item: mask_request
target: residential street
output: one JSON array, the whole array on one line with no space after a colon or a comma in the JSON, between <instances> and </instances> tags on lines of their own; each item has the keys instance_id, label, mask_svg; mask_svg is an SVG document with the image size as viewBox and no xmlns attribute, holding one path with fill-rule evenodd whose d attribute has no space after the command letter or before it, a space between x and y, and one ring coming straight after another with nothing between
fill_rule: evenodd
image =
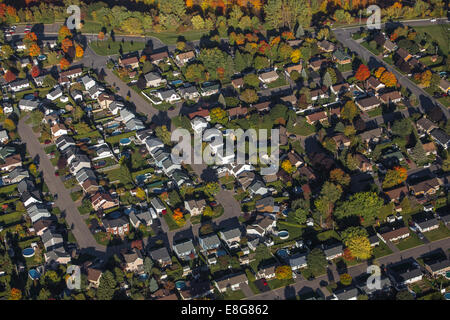
<instances>
[{"instance_id":1,"label":"residential street","mask_svg":"<svg viewBox=\"0 0 450 320\"><path fill-rule=\"evenodd\" d=\"M252 300L265 300L284 299L291 298L300 292L308 288L315 290L319 288L323 291L326 296L330 295L327 289L320 285L324 281L329 282L329 275L324 275L311 281L306 280L302 278L297 278L297 281L292 285L285 288L281 288L256 295L248 296L245 299ZM404 251L394 253L383 257L377 260L377 265L381 266L385 266L390 263L394 263L412 257L416 259L422 255L436 249L440 248L445 252L450 249L450 237L444 239L412 248ZM368 263L364 263L348 268L347 272L353 277L356 277L367 271ZM332 271L332 276L336 282L340 278L334 264L331 269Z\"/></svg>"},{"instance_id":2,"label":"residential street","mask_svg":"<svg viewBox=\"0 0 450 320\"><path fill-rule=\"evenodd\" d=\"M79 246L82 251L97 255L101 255L106 252L106 247L97 243L76 206L70 195L70 191L66 189L60 178L55 176L55 171L53 166L44 150L30 126L25 123L27 117L20 119L18 126L18 131L22 141L26 142L26 147L28 151L33 158L38 156L39 160L39 170L43 171L44 180L52 194L58 194L58 197L55 203L61 210L65 214L65 218L69 226L72 226L72 232Z\"/></svg>"},{"instance_id":3,"label":"residential street","mask_svg":"<svg viewBox=\"0 0 450 320\"><path fill-rule=\"evenodd\" d=\"M438 102L422 89L418 87L415 83L411 81L407 75L404 75L399 72L392 66L386 63L379 57L375 55L351 38L351 34L359 29L361 27L354 27L350 28L342 28L334 29L335 36L344 46L355 52L363 59L367 62L370 68L378 66L383 66L390 72L394 73L401 85L408 88L413 94L417 96L420 102L419 111L423 113L435 105L439 106L447 119L450 118L450 114L447 108ZM417 21L405 22L405 24L413 26L424 25L432 24L428 21L421 20Z\"/></svg>"}]
</instances>

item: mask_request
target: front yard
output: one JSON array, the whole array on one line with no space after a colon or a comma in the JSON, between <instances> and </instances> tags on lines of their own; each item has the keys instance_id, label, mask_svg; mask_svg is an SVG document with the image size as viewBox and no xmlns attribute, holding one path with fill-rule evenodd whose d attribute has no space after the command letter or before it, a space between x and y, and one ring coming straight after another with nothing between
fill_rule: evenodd
<instances>
[{"instance_id":1,"label":"front yard","mask_svg":"<svg viewBox=\"0 0 450 320\"><path fill-rule=\"evenodd\" d=\"M450 230L442 223L441 223L439 228L436 229L428 232L424 233L424 236L430 241L436 241L445 238L450 237Z\"/></svg>"},{"instance_id":2,"label":"front yard","mask_svg":"<svg viewBox=\"0 0 450 320\"><path fill-rule=\"evenodd\" d=\"M424 242L418 238L417 234L414 232L410 231L410 236L407 238L402 240L395 244L399 250L403 251L423 244Z\"/></svg>"}]
</instances>

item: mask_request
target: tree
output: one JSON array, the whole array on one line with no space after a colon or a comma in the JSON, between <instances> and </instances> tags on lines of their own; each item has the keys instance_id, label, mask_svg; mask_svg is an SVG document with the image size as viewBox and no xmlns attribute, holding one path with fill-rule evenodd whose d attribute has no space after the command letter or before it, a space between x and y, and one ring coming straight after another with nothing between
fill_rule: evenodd
<instances>
[{"instance_id":1,"label":"tree","mask_svg":"<svg viewBox=\"0 0 450 320\"><path fill-rule=\"evenodd\" d=\"M350 101L346 102L341 111L341 116L342 118L351 122L352 122L355 117L359 114L359 110L355 103L353 101Z\"/></svg>"},{"instance_id":2,"label":"tree","mask_svg":"<svg viewBox=\"0 0 450 320\"><path fill-rule=\"evenodd\" d=\"M12 49L10 45L5 44L1 46L1 48L0 52L1 56L4 60L8 60L11 56L12 55L14 54L14 50Z\"/></svg>"},{"instance_id":3,"label":"tree","mask_svg":"<svg viewBox=\"0 0 450 320\"><path fill-rule=\"evenodd\" d=\"M370 242L367 236L354 236L347 239L346 242L347 247L349 248L353 256L357 258L357 259L361 259L365 260L370 258L372 255L372 248L370 244Z\"/></svg>"},{"instance_id":4,"label":"tree","mask_svg":"<svg viewBox=\"0 0 450 320\"><path fill-rule=\"evenodd\" d=\"M426 88L430 86L432 77L432 74L430 70L427 70L421 73L416 73L414 76L415 80L420 82L421 85Z\"/></svg>"},{"instance_id":5,"label":"tree","mask_svg":"<svg viewBox=\"0 0 450 320\"><path fill-rule=\"evenodd\" d=\"M358 226L357 227L353 226L351 227L349 227L342 232L341 234L341 238L344 244L347 245L347 241L352 238L362 236L368 237L368 233L366 229L362 227Z\"/></svg>"},{"instance_id":6,"label":"tree","mask_svg":"<svg viewBox=\"0 0 450 320\"><path fill-rule=\"evenodd\" d=\"M340 280L341 284L345 286L349 286L352 282L352 277L348 273L344 273L340 275Z\"/></svg>"},{"instance_id":7,"label":"tree","mask_svg":"<svg viewBox=\"0 0 450 320\"><path fill-rule=\"evenodd\" d=\"M382 67L380 67L374 72L374 76L377 78L380 78L382 74L386 71L386 68Z\"/></svg>"},{"instance_id":8,"label":"tree","mask_svg":"<svg viewBox=\"0 0 450 320\"><path fill-rule=\"evenodd\" d=\"M35 57L39 55L40 55L41 51L40 47L35 43L34 43L30 45L29 50L29 54L31 57Z\"/></svg>"},{"instance_id":9,"label":"tree","mask_svg":"<svg viewBox=\"0 0 450 320\"><path fill-rule=\"evenodd\" d=\"M381 82L387 86L385 87L393 87L397 85L397 79L395 75L392 72L386 71L381 75L380 79L380 83Z\"/></svg>"},{"instance_id":10,"label":"tree","mask_svg":"<svg viewBox=\"0 0 450 320\"><path fill-rule=\"evenodd\" d=\"M210 110L210 118L212 123L219 123L223 125L224 124L228 122L228 116L227 111L219 107L217 107Z\"/></svg>"},{"instance_id":11,"label":"tree","mask_svg":"<svg viewBox=\"0 0 450 320\"><path fill-rule=\"evenodd\" d=\"M65 39L67 38L71 38L72 36L72 34L70 30L67 26L63 25L59 30L58 35L58 41L61 42Z\"/></svg>"},{"instance_id":12,"label":"tree","mask_svg":"<svg viewBox=\"0 0 450 320\"><path fill-rule=\"evenodd\" d=\"M29 168L28 168L30 173L35 177L37 177L37 168L35 164L33 163L32 162L29 166Z\"/></svg>"},{"instance_id":13,"label":"tree","mask_svg":"<svg viewBox=\"0 0 450 320\"><path fill-rule=\"evenodd\" d=\"M185 70L185 75L186 79L190 82L194 82L198 84L204 82L206 79L205 68L202 64L198 63L194 63L189 65L188 65Z\"/></svg>"},{"instance_id":14,"label":"tree","mask_svg":"<svg viewBox=\"0 0 450 320\"><path fill-rule=\"evenodd\" d=\"M246 89L241 93L240 98L243 101L249 104L254 103L258 101L258 96L255 90L253 89L248 89L250 88Z\"/></svg>"},{"instance_id":15,"label":"tree","mask_svg":"<svg viewBox=\"0 0 450 320\"><path fill-rule=\"evenodd\" d=\"M330 88L333 84L330 74L327 72L326 72L323 78L323 85L328 88Z\"/></svg>"},{"instance_id":16,"label":"tree","mask_svg":"<svg viewBox=\"0 0 450 320\"><path fill-rule=\"evenodd\" d=\"M104 40L105 36L104 32L100 31L98 34L97 39L101 41Z\"/></svg>"},{"instance_id":17,"label":"tree","mask_svg":"<svg viewBox=\"0 0 450 320\"><path fill-rule=\"evenodd\" d=\"M294 49L291 54L291 59L292 63L299 63L299 62L301 58L301 53L300 49Z\"/></svg>"},{"instance_id":18,"label":"tree","mask_svg":"<svg viewBox=\"0 0 450 320\"><path fill-rule=\"evenodd\" d=\"M423 147L423 145L421 141L419 139L416 144L412 149L410 155L414 162L421 166L427 163L428 162L428 158Z\"/></svg>"},{"instance_id":19,"label":"tree","mask_svg":"<svg viewBox=\"0 0 450 320\"><path fill-rule=\"evenodd\" d=\"M115 294L115 290L117 283L114 276L111 271L108 270L103 273L101 278L100 279L99 288L98 286L97 293L97 298L100 300L111 300Z\"/></svg>"},{"instance_id":20,"label":"tree","mask_svg":"<svg viewBox=\"0 0 450 320\"><path fill-rule=\"evenodd\" d=\"M295 35L297 39L298 39L304 36L305 34L303 27L300 25L299 25L296 31L296 34Z\"/></svg>"},{"instance_id":21,"label":"tree","mask_svg":"<svg viewBox=\"0 0 450 320\"><path fill-rule=\"evenodd\" d=\"M69 69L70 63L67 59L63 58L61 58L60 63L60 67L62 70L66 70L68 67Z\"/></svg>"},{"instance_id":22,"label":"tree","mask_svg":"<svg viewBox=\"0 0 450 320\"><path fill-rule=\"evenodd\" d=\"M319 198L316 199L315 204L316 208L323 214L326 215L330 214L333 210L334 205L337 200L339 200L342 194L342 187L327 181L323 186Z\"/></svg>"},{"instance_id":23,"label":"tree","mask_svg":"<svg viewBox=\"0 0 450 320\"><path fill-rule=\"evenodd\" d=\"M350 216L356 215L368 220L374 219L385 202L374 192L361 192L350 196L349 200L342 202L336 209L334 213L338 219L344 218ZM365 210L361 210L362 207Z\"/></svg>"},{"instance_id":24,"label":"tree","mask_svg":"<svg viewBox=\"0 0 450 320\"><path fill-rule=\"evenodd\" d=\"M39 66L36 66L36 65L32 67L31 72L31 76L34 78L38 77L40 74L40 70Z\"/></svg>"},{"instance_id":25,"label":"tree","mask_svg":"<svg viewBox=\"0 0 450 320\"><path fill-rule=\"evenodd\" d=\"M129 34L142 34L144 30L143 29L142 23L141 20L135 17L130 17L121 22L121 29L128 33Z\"/></svg>"},{"instance_id":26,"label":"tree","mask_svg":"<svg viewBox=\"0 0 450 320\"><path fill-rule=\"evenodd\" d=\"M295 167L293 166L292 165L290 161L288 160L290 159L286 159L282 162L281 166L283 170L290 174L291 174L295 171Z\"/></svg>"},{"instance_id":27,"label":"tree","mask_svg":"<svg viewBox=\"0 0 450 320\"><path fill-rule=\"evenodd\" d=\"M414 298L412 294L407 290L402 290L404 291L399 291L396 295L396 300L414 300Z\"/></svg>"},{"instance_id":28,"label":"tree","mask_svg":"<svg viewBox=\"0 0 450 320\"><path fill-rule=\"evenodd\" d=\"M191 22L194 28L194 29L198 30L200 29L204 29L205 25L205 22L203 18L199 15L196 15L191 18Z\"/></svg>"},{"instance_id":29,"label":"tree","mask_svg":"<svg viewBox=\"0 0 450 320\"><path fill-rule=\"evenodd\" d=\"M388 170L383 181L383 188L387 189L398 185L404 182L407 178L407 172L406 168L400 167L395 167L394 169Z\"/></svg>"},{"instance_id":30,"label":"tree","mask_svg":"<svg viewBox=\"0 0 450 320\"><path fill-rule=\"evenodd\" d=\"M146 194L144 190L142 188L138 187L136 191L136 197L140 199L140 200L144 200L146 198Z\"/></svg>"},{"instance_id":31,"label":"tree","mask_svg":"<svg viewBox=\"0 0 450 320\"><path fill-rule=\"evenodd\" d=\"M286 265L282 266L280 266L276 267L275 272L276 278L279 280L283 280L292 279L292 270L290 266Z\"/></svg>"},{"instance_id":32,"label":"tree","mask_svg":"<svg viewBox=\"0 0 450 320\"><path fill-rule=\"evenodd\" d=\"M84 54L84 52L83 48L79 45L77 45L76 48L76 57L78 58L82 58Z\"/></svg>"},{"instance_id":33,"label":"tree","mask_svg":"<svg viewBox=\"0 0 450 320\"><path fill-rule=\"evenodd\" d=\"M152 273L152 269L154 265L154 264L151 258L149 257L145 257L144 262L144 272L149 275L153 274Z\"/></svg>"},{"instance_id":34,"label":"tree","mask_svg":"<svg viewBox=\"0 0 450 320\"><path fill-rule=\"evenodd\" d=\"M151 277L149 284L149 288L150 292L154 293L155 292L159 289L158 283L157 282L154 277Z\"/></svg>"},{"instance_id":35,"label":"tree","mask_svg":"<svg viewBox=\"0 0 450 320\"><path fill-rule=\"evenodd\" d=\"M161 140L164 144L169 145L171 144L171 132L168 130L166 125L162 125L164 126L159 126L155 128L155 133L157 137L161 139Z\"/></svg>"},{"instance_id":36,"label":"tree","mask_svg":"<svg viewBox=\"0 0 450 320\"><path fill-rule=\"evenodd\" d=\"M43 81L43 86L46 87L52 87L56 85L57 84L57 80L53 78L54 77L49 74L47 75L46 75Z\"/></svg>"},{"instance_id":37,"label":"tree","mask_svg":"<svg viewBox=\"0 0 450 320\"><path fill-rule=\"evenodd\" d=\"M219 184L216 182L210 182L206 184L204 188L204 192L208 195L212 197L213 197L218 194L218 193L220 190Z\"/></svg>"},{"instance_id":38,"label":"tree","mask_svg":"<svg viewBox=\"0 0 450 320\"><path fill-rule=\"evenodd\" d=\"M297 208L294 212L294 210L289 212L289 215L293 220L302 225L306 223L308 215L308 211L302 208Z\"/></svg>"},{"instance_id":39,"label":"tree","mask_svg":"<svg viewBox=\"0 0 450 320\"><path fill-rule=\"evenodd\" d=\"M16 75L12 72L9 70L5 73L4 78L7 83L8 81L8 83L13 81L16 80Z\"/></svg>"},{"instance_id":40,"label":"tree","mask_svg":"<svg viewBox=\"0 0 450 320\"><path fill-rule=\"evenodd\" d=\"M266 57L258 55L259 56L256 56L253 63L256 70L259 70L267 68L270 66L270 62Z\"/></svg>"},{"instance_id":41,"label":"tree","mask_svg":"<svg viewBox=\"0 0 450 320\"><path fill-rule=\"evenodd\" d=\"M336 168L337 169L333 169L330 173L330 179L333 183L334 182L343 186L348 186L350 183L350 179L351 181L350 175L346 174L342 169Z\"/></svg>"},{"instance_id":42,"label":"tree","mask_svg":"<svg viewBox=\"0 0 450 320\"><path fill-rule=\"evenodd\" d=\"M9 118L5 119L5 120L3 124L3 127L8 131L10 132L15 130L16 128L16 126L13 120Z\"/></svg>"},{"instance_id":43,"label":"tree","mask_svg":"<svg viewBox=\"0 0 450 320\"><path fill-rule=\"evenodd\" d=\"M366 65L362 64L361 64L358 69L356 73L355 74L355 78L360 81L364 81L369 78L370 74L370 70L369 69Z\"/></svg>"},{"instance_id":44,"label":"tree","mask_svg":"<svg viewBox=\"0 0 450 320\"><path fill-rule=\"evenodd\" d=\"M260 83L260 81L257 75L253 73L248 73L250 74L245 75L243 79L244 83L245 84L249 86L254 88L258 88Z\"/></svg>"},{"instance_id":45,"label":"tree","mask_svg":"<svg viewBox=\"0 0 450 320\"><path fill-rule=\"evenodd\" d=\"M392 133L400 137L404 137L408 136L411 132L412 130L412 126L410 120L406 118L403 118L403 119L395 121L391 129Z\"/></svg>"},{"instance_id":46,"label":"tree","mask_svg":"<svg viewBox=\"0 0 450 320\"><path fill-rule=\"evenodd\" d=\"M9 301L10 300L21 300L22 298L22 294L21 290L20 290L16 288L12 288L10 291Z\"/></svg>"},{"instance_id":47,"label":"tree","mask_svg":"<svg viewBox=\"0 0 450 320\"><path fill-rule=\"evenodd\" d=\"M324 252L320 249L319 248L315 248L309 252L307 256L307 264L308 268L314 275L318 275L322 274L326 271L326 267L328 263L325 256Z\"/></svg>"}]
</instances>

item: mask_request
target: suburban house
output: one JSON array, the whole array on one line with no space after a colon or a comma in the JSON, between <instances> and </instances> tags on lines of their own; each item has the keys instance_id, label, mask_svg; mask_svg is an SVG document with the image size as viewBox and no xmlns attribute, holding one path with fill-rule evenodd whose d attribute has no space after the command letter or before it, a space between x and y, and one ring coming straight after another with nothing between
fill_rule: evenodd
<instances>
[{"instance_id":1,"label":"suburban house","mask_svg":"<svg viewBox=\"0 0 450 320\"><path fill-rule=\"evenodd\" d=\"M39 101L29 100L25 99L21 99L18 104L19 109L22 111L32 111L37 108L38 108L39 104Z\"/></svg>"},{"instance_id":2,"label":"suburban house","mask_svg":"<svg viewBox=\"0 0 450 320\"><path fill-rule=\"evenodd\" d=\"M418 263L412 258L410 258L398 262L393 264L388 265L387 269L388 271L388 275L393 283L396 289L399 290L403 289L406 285L422 280L423 274Z\"/></svg>"},{"instance_id":3,"label":"suburban house","mask_svg":"<svg viewBox=\"0 0 450 320\"><path fill-rule=\"evenodd\" d=\"M206 205L206 201L203 199L199 200L194 200L184 201L185 209L192 215L190 216L194 216L202 214L203 210L204 209Z\"/></svg>"},{"instance_id":4,"label":"suburban house","mask_svg":"<svg viewBox=\"0 0 450 320\"><path fill-rule=\"evenodd\" d=\"M185 64L194 59L195 59L195 52L193 51L189 51L187 52L181 53L175 56L175 61L179 67L181 67L185 65Z\"/></svg>"},{"instance_id":5,"label":"suburban house","mask_svg":"<svg viewBox=\"0 0 450 320\"><path fill-rule=\"evenodd\" d=\"M81 76L82 74L82 68L75 68L73 69L67 70L60 73L61 78L62 77L66 77L72 80L77 78Z\"/></svg>"},{"instance_id":6,"label":"suburban house","mask_svg":"<svg viewBox=\"0 0 450 320\"><path fill-rule=\"evenodd\" d=\"M137 57L136 56L132 56L134 57L124 58L126 59L119 57L118 61L120 66L125 68L128 67L132 69L137 69L139 66L139 61Z\"/></svg>"},{"instance_id":7,"label":"suburban house","mask_svg":"<svg viewBox=\"0 0 450 320\"><path fill-rule=\"evenodd\" d=\"M402 100L402 96L400 92L398 91L390 91L392 92L385 93L379 96L380 100L384 103L387 104L394 103L398 103Z\"/></svg>"},{"instance_id":8,"label":"suburban house","mask_svg":"<svg viewBox=\"0 0 450 320\"><path fill-rule=\"evenodd\" d=\"M418 214L413 216L413 220L414 224L419 231L423 233L426 232L439 228L439 222L436 218L431 215L425 214Z\"/></svg>"},{"instance_id":9,"label":"suburban house","mask_svg":"<svg viewBox=\"0 0 450 320\"><path fill-rule=\"evenodd\" d=\"M372 96L369 97L357 100L356 101L356 105L363 111L369 111L376 108L380 106L381 104L380 100L376 97Z\"/></svg>"},{"instance_id":10,"label":"suburban house","mask_svg":"<svg viewBox=\"0 0 450 320\"><path fill-rule=\"evenodd\" d=\"M335 49L335 45L331 42L325 39L316 43L319 48L320 49L325 52L333 52Z\"/></svg>"},{"instance_id":11,"label":"suburban house","mask_svg":"<svg viewBox=\"0 0 450 320\"><path fill-rule=\"evenodd\" d=\"M223 293L230 289L233 291L239 290L241 284L243 283L248 284L248 280L246 275L244 274L246 273L238 273L240 274L235 274L229 275L219 279L217 279L213 282L218 290Z\"/></svg>"},{"instance_id":12,"label":"suburban house","mask_svg":"<svg viewBox=\"0 0 450 320\"><path fill-rule=\"evenodd\" d=\"M180 95L183 99L188 100L197 101L200 96L200 94L195 86L191 85L189 86L182 86L178 88L178 91Z\"/></svg>"},{"instance_id":13,"label":"suburban house","mask_svg":"<svg viewBox=\"0 0 450 320\"><path fill-rule=\"evenodd\" d=\"M138 273L139 274L144 273L144 261L141 254L139 250L135 249L131 252L125 253L122 254L125 261L125 271L130 272Z\"/></svg>"},{"instance_id":14,"label":"suburban house","mask_svg":"<svg viewBox=\"0 0 450 320\"><path fill-rule=\"evenodd\" d=\"M13 170L14 168L22 166L22 162L20 154L14 154L4 159L4 163L0 164L0 170L8 172Z\"/></svg>"},{"instance_id":15,"label":"suburban house","mask_svg":"<svg viewBox=\"0 0 450 320\"><path fill-rule=\"evenodd\" d=\"M357 300L358 294L358 289L355 287L349 287L351 288L346 288L333 292L333 294L331 300Z\"/></svg>"},{"instance_id":16,"label":"suburban house","mask_svg":"<svg viewBox=\"0 0 450 320\"><path fill-rule=\"evenodd\" d=\"M293 271L307 267L307 263L306 254L296 254L294 255L289 257L288 261L290 266Z\"/></svg>"},{"instance_id":17,"label":"suburban house","mask_svg":"<svg viewBox=\"0 0 450 320\"><path fill-rule=\"evenodd\" d=\"M260 81L267 84L275 81L279 78L278 74L276 71L272 70L272 71L260 73L258 77Z\"/></svg>"},{"instance_id":18,"label":"suburban house","mask_svg":"<svg viewBox=\"0 0 450 320\"><path fill-rule=\"evenodd\" d=\"M57 139L68 134L68 131L64 124L56 124L51 127L51 131L53 139Z\"/></svg>"},{"instance_id":19,"label":"suburban house","mask_svg":"<svg viewBox=\"0 0 450 320\"><path fill-rule=\"evenodd\" d=\"M196 252L191 238L189 240L182 242L173 245L173 250L178 257L180 259L186 261L196 258Z\"/></svg>"},{"instance_id":20,"label":"suburban house","mask_svg":"<svg viewBox=\"0 0 450 320\"><path fill-rule=\"evenodd\" d=\"M412 194L416 196L423 195L431 195L436 193L439 189L442 184L442 183L439 178L434 177L417 183L413 185L408 185L409 189Z\"/></svg>"},{"instance_id":21,"label":"suburban house","mask_svg":"<svg viewBox=\"0 0 450 320\"><path fill-rule=\"evenodd\" d=\"M328 117L326 113L324 111L320 111L318 112L306 115L305 117L308 123L312 125L316 123L318 120L320 123L324 123L326 121L328 121Z\"/></svg>"},{"instance_id":22,"label":"suburban house","mask_svg":"<svg viewBox=\"0 0 450 320\"><path fill-rule=\"evenodd\" d=\"M277 263L273 263L273 264L258 267L258 271L255 276L256 279L270 279L275 278L275 272L276 268L278 265Z\"/></svg>"},{"instance_id":23,"label":"suburban house","mask_svg":"<svg viewBox=\"0 0 450 320\"><path fill-rule=\"evenodd\" d=\"M150 256L153 261L157 262L160 267L164 268L167 266L172 264L172 261L170 256L166 247L161 247L161 248L153 250L149 252Z\"/></svg>"},{"instance_id":24,"label":"suburban house","mask_svg":"<svg viewBox=\"0 0 450 320\"><path fill-rule=\"evenodd\" d=\"M365 156L359 153L358 153L354 155L354 159L358 168L361 172L372 172L372 165L369 159Z\"/></svg>"},{"instance_id":25,"label":"suburban house","mask_svg":"<svg viewBox=\"0 0 450 320\"><path fill-rule=\"evenodd\" d=\"M101 210L99 209L106 210L115 207L119 205L119 203L118 199L113 199L109 193L100 192L96 192L91 198L91 203L94 210L96 211Z\"/></svg>"},{"instance_id":26,"label":"suburban house","mask_svg":"<svg viewBox=\"0 0 450 320\"><path fill-rule=\"evenodd\" d=\"M215 251L220 247L221 243L220 240L216 234L209 234L211 235L204 236L200 236L199 239L199 244L201 248L202 251L205 252L212 253L210 252Z\"/></svg>"},{"instance_id":27,"label":"suburban house","mask_svg":"<svg viewBox=\"0 0 450 320\"><path fill-rule=\"evenodd\" d=\"M286 75L290 76L293 71L298 71L296 72L301 73L303 68L301 63L297 64L286 67L285 71Z\"/></svg>"},{"instance_id":28,"label":"suburban house","mask_svg":"<svg viewBox=\"0 0 450 320\"><path fill-rule=\"evenodd\" d=\"M438 86L440 90L441 89L444 93L450 93L450 81L449 81L445 79L441 79Z\"/></svg>"},{"instance_id":29,"label":"suburban house","mask_svg":"<svg viewBox=\"0 0 450 320\"><path fill-rule=\"evenodd\" d=\"M233 249L238 248L241 240L241 234L242 234L238 227L222 231L219 232L219 235L222 241L224 241L228 248Z\"/></svg>"},{"instance_id":30,"label":"suburban house","mask_svg":"<svg viewBox=\"0 0 450 320\"><path fill-rule=\"evenodd\" d=\"M343 254L343 245L341 244L336 244L334 245L328 246L324 246L323 249L325 256L327 260L332 260L342 256Z\"/></svg>"},{"instance_id":31,"label":"suburban house","mask_svg":"<svg viewBox=\"0 0 450 320\"><path fill-rule=\"evenodd\" d=\"M161 51L163 52L154 53L148 56L149 61L156 65L163 61L167 60L169 57L168 52L166 51Z\"/></svg>"},{"instance_id":32,"label":"suburban house","mask_svg":"<svg viewBox=\"0 0 450 320\"><path fill-rule=\"evenodd\" d=\"M42 242L44 246L47 251L50 251L63 246L63 238L61 234L56 233L49 229L44 232L41 238Z\"/></svg>"},{"instance_id":33,"label":"suburban house","mask_svg":"<svg viewBox=\"0 0 450 320\"><path fill-rule=\"evenodd\" d=\"M410 236L410 232L408 227L404 226L402 227L396 228L390 225L387 225L383 226L378 230L377 235L384 243L391 241L389 242L398 241L404 239Z\"/></svg>"},{"instance_id":34,"label":"suburban house","mask_svg":"<svg viewBox=\"0 0 450 320\"><path fill-rule=\"evenodd\" d=\"M431 254L428 255L423 257L423 261L426 271L427 271L434 277L443 276L447 275L445 274L450 271L450 261L444 252L440 252L436 254L429 253Z\"/></svg>"},{"instance_id":35,"label":"suburban house","mask_svg":"<svg viewBox=\"0 0 450 320\"><path fill-rule=\"evenodd\" d=\"M88 268L87 271L87 279L90 287L97 288L98 288L102 274L102 271L98 269L90 268Z\"/></svg>"},{"instance_id":36,"label":"suburban house","mask_svg":"<svg viewBox=\"0 0 450 320\"><path fill-rule=\"evenodd\" d=\"M169 90L165 90L156 92L156 96L160 99L166 102L170 103L174 103L182 99L181 98L178 94L177 94L175 90L171 89L167 89Z\"/></svg>"},{"instance_id":37,"label":"suburban house","mask_svg":"<svg viewBox=\"0 0 450 320\"><path fill-rule=\"evenodd\" d=\"M436 143L443 147L446 151L450 146L450 136L444 131L439 128L435 129L430 132L430 135Z\"/></svg>"},{"instance_id":38,"label":"suburban house","mask_svg":"<svg viewBox=\"0 0 450 320\"><path fill-rule=\"evenodd\" d=\"M53 101L59 98L63 95L63 93L60 87L57 88L49 92L46 96L46 98L52 101Z\"/></svg>"},{"instance_id":39,"label":"suburban house","mask_svg":"<svg viewBox=\"0 0 450 320\"><path fill-rule=\"evenodd\" d=\"M373 76L370 76L366 81L367 87L372 89L377 92L381 89L385 88L385 85L378 80L378 79Z\"/></svg>"},{"instance_id":40,"label":"suburban house","mask_svg":"<svg viewBox=\"0 0 450 320\"><path fill-rule=\"evenodd\" d=\"M129 233L129 224L128 219L122 216L121 216L117 218L111 218L105 217L107 218L102 219L103 226L105 227L107 233L109 233L113 235L123 236Z\"/></svg>"},{"instance_id":41,"label":"suburban house","mask_svg":"<svg viewBox=\"0 0 450 320\"><path fill-rule=\"evenodd\" d=\"M344 52L343 50L339 49L334 52L333 51L332 57L333 61L337 62L338 64L343 65L348 64L352 62L352 60L351 56Z\"/></svg>"},{"instance_id":42,"label":"suburban house","mask_svg":"<svg viewBox=\"0 0 450 320\"><path fill-rule=\"evenodd\" d=\"M402 199L408 195L408 188L405 186L403 185L394 189L388 190L390 191L385 191L385 193L391 202L400 203Z\"/></svg>"},{"instance_id":43,"label":"suburban house","mask_svg":"<svg viewBox=\"0 0 450 320\"><path fill-rule=\"evenodd\" d=\"M30 86L30 84L28 80L26 79L18 79L12 82L8 85L11 91L16 92L18 92L29 88Z\"/></svg>"},{"instance_id":44,"label":"suburban house","mask_svg":"<svg viewBox=\"0 0 450 320\"><path fill-rule=\"evenodd\" d=\"M158 73L154 72L150 72L144 75L146 86L147 87L158 87L167 83L167 80L163 79Z\"/></svg>"}]
</instances>

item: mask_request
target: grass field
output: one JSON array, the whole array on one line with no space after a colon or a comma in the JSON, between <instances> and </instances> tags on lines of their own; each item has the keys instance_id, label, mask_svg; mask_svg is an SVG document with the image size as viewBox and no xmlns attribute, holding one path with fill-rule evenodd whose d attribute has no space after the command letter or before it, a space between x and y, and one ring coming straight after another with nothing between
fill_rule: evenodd
<instances>
[{"instance_id":1,"label":"grass field","mask_svg":"<svg viewBox=\"0 0 450 320\"><path fill-rule=\"evenodd\" d=\"M409 237L396 243L397 248L402 251L405 250L418 246L423 244L423 241L419 239L416 233L411 231Z\"/></svg>"},{"instance_id":2,"label":"grass field","mask_svg":"<svg viewBox=\"0 0 450 320\"><path fill-rule=\"evenodd\" d=\"M141 50L145 48L145 42L137 41L123 41L125 42L117 41L113 42L112 40L107 40L103 41L92 41L89 46L93 49L96 54L104 56L110 55L119 54L120 52L125 53Z\"/></svg>"},{"instance_id":3,"label":"grass field","mask_svg":"<svg viewBox=\"0 0 450 320\"><path fill-rule=\"evenodd\" d=\"M437 42L441 50L445 55L449 54L448 36L447 25L445 24L441 25L434 25L415 27L413 28L419 33L425 33L429 35L433 40Z\"/></svg>"},{"instance_id":4,"label":"grass field","mask_svg":"<svg viewBox=\"0 0 450 320\"><path fill-rule=\"evenodd\" d=\"M148 36L152 36L157 38L160 39L163 43L171 45L176 44L177 41L180 36L185 38L187 42L188 41L191 41L198 40L204 35L208 33L207 31L197 30L190 30L192 31L187 31L182 33L170 32L151 33L147 33Z\"/></svg>"},{"instance_id":5,"label":"grass field","mask_svg":"<svg viewBox=\"0 0 450 320\"><path fill-rule=\"evenodd\" d=\"M450 236L450 230L442 223L441 223L439 228L436 229L428 232L424 233L424 236L430 241L436 241Z\"/></svg>"}]
</instances>

